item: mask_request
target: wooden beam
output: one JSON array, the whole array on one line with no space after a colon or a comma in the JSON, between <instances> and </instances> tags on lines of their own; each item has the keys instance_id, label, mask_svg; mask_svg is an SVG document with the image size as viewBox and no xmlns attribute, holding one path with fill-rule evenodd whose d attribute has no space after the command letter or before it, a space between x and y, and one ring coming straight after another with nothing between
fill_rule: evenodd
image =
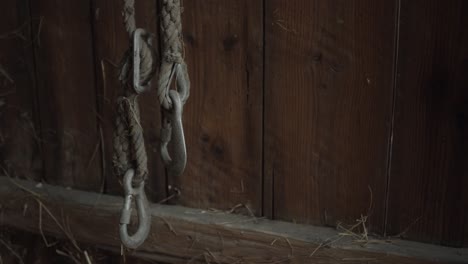
<instances>
[{"instance_id":1,"label":"wooden beam","mask_svg":"<svg viewBox=\"0 0 468 264\"><path fill-rule=\"evenodd\" d=\"M145 243L134 254L151 259L175 263L191 261L195 263L210 261L220 263L359 263L370 261L374 263L468 263L468 249L458 249L398 240L385 241L381 240L371 240L366 243L359 243L350 236L342 236L334 229L322 227L309 226L229 214L222 212L213 212L176 206L159 205L153 204L150 209L152 216L152 232ZM1 205L0 224L38 233L43 232L49 235L68 238L72 237L79 242L86 243L113 250L119 250L120 246L118 231L119 213L123 199L119 197L75 190L27 181L0 177L0 197ZM39 203L44 205L39 211ZM69 235L64 235L64 228Z\"/></svg>"}]
</instances>

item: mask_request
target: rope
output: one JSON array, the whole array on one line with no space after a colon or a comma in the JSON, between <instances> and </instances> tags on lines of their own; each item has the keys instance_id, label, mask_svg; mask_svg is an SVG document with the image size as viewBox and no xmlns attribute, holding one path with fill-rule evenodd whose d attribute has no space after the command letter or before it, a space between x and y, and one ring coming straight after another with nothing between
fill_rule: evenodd
<instances>
[{"instance_id":1,"label":"rope","mask_svg":"<svg viewBox=\"0 0 468 264\"><path fill-rule=\"evenodd\" d=\"M139 82L141 86L146 86L153 77L156 70L156 64L154 59L154 54L153 50L151 46L151 36L149 36L148 41L138 41L139 46L137 47L140 51L140 71ZM129 36L132 41L135 30L136 32L135 12L134 4L135 0L124 0L123 17L125 28ZM130 47L124 55L121 65L121 72L119 78L120 82L127 83L132 79L131 75L133 67L132 63L133 55L134 43L130 43Z\"/></svg>"},{"instance_id":2,"label":"rope","mask_svg":"<svg viewBox=\"0 0 468 264\"><path fill-rule=\"evenodd\" d=\"M143 130L140 124L140 116L137 98L139 93L146 89L156 69L150 35L135 27L135 0L124 0L123 20L131 41L130 49L124 55L121 65L121 70L119 78L125 88L124 95L117 100L117 115L115 120L114 149L113 163L116 174L122 176L130 169L135 169L134 184L139 184L146 179L148 174L146 149L144 145ZM175 75L176 81L176 90L180 98L179 115L182 111L182 107L189 97L190 84L187 67L182 55L183 49L181 37L182 28L181 21L181 5L180 0L163 0L161 19L163 44L163 56L160 67L158 85L158 96L161 106L166 110L174 111L173 107L174 103L169 95L171 83ZM182 125L176 127L181 131L177 133L176 141L181 145L179 153L181 157L174 164L184 164L179 166L180 173L185 166L185 142L183 136ZM134 58L134 52L139 52L138 57ZM140 65L131 65L134 61ZM132 82L138 77L138 82ZM172 118L176 121L181 118ZM170 159L168 155L165 159Z\"/></svg>"},{"instance_id":3,"label":"rope","mask_svg":"<svg viewBox=\"0 0 468 264\"><path fill-rule=\"evenodd\" d=\"M124 6L123 11L124 23L126 30L128 33L130 38L131 38L133 33L136 29L135 15L135 11L134 4L135 0L124 0Z\"/></svg>"},{"instance_id":4,"label":"rope","mask_svg":"<svg viewBox=\"0 0 468 264\"><path fill-rule=\"evenodd\" d=\"M146 179L148 174L147 163L147 156L144 143L143 130L140 123L140 116L137 98L137 95L132 95L128 97L119 97L117 103L117 116L115 122L116 128L114 136L114 156L113 161L116 174L122 176L131 168L135 168L136 171L134 179L134 184L139 184Z\"/></svg>"},{"instance_id":5,"label":"rope","mask_svg":"<svg viewBox=\"0 0 468 264\"><path fill-rule=\"evenodd\" d=\"M113 142L114 151L113 156L113 165L115 174L121 176L125 174L127 170L131 169L130 160L130 149L128 137L128 123L124 105L122 103L123 99L119 97L117 105L117 114L115 120L115 128Z\"/></svg>"},{"instance_id":6,"label":"rope","mask_svg":"<svg viewBox=\"0 0 468 264\"><path fill-rule=\"evenodd\" d=\"M133 41L136 29L135 18L134 0L124 0L124 7L123 15L125 27L129 35L131 42L130 47L124 55L121 65L121 69L119 78L124 88L124 95L118 98L117 103L117 112L115 120L115 130L113 143L114 147L113 163L114 167L114 172L121 177L131 168L135 168L135 175L133 178L133 183L138 186L146 179L148 174L147 161L147 156L144 143L143 129L140 123L140 115L138 101L138 94L143 90L138 90L133 85L133 78L138 78L138 84L146 88L154 74L156 69L153 50L151 46L151 36L143 36L135 41ZM139 50L140 64L135 66L140 68L139 76L133 76L134 69L133 60L133 53L135 49ZM138 44L138 47L133 46Z\"/></svg>"},{"instance_id":7,"label":"rope","mask_svg":"<svg viewBox=\"0 0 468 264\"><path fill-rule=\"evenodd\" d=\"M188 97L190 86L187 69L185 62L182 55L182 45L181 36L182 32L181 15L181 5L180 0L163 0L161 24L163 37L163 55L158 78L158 95L160 103L167 111L172 107L172 102L169 96L170 85L173 77L175 75L177 79L176 87L181 96L182 103L185 103Z\"/></svg>"}]
</instances>

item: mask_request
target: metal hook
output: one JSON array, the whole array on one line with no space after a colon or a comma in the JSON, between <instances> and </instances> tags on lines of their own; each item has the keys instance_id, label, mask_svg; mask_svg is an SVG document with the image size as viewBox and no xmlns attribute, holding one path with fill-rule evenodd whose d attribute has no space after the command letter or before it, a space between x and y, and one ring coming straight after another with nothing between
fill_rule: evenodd
<instances>
[{"instance_id":1,"label":"metal hook","mask_svg":"<svg viewBox=\"0 0 468 264\"><path fill-rule=\"evenodd\" d=\"M181 175L185 168L187 159L185 140L182 122L182 102L179 93L175 90L170 90L169 95L172 101L172 109L165 112L163 126L161 130L161 143L160 150L162 159L168 170L169 176L177 176ZM174 147L174 152L170 156L168 149L168 143L172 140Z\"/></svg>"},{"instance_id":2,"label":"metal hook","mask_svg":"<svg viewBox=\"0 0 468 264\"><path fill-rule=\"evenodd\" d=\"M183 63L177 63L175 67L176 67L176 76L177 90L179 94L182 104L183 105L185 104L190 94L190 80L188 74L187 66L185 62L181 62Z\"/></svg>"},{"instance_id":3,"label":"metal hook","mask_svg":"<svg viewBox=\"0 0 468 264\"><path fill-rule=\"evenodd\" d=\"M173 108L172 106L173 102L170 93L170 88L172 81L175 75L176 83L176 89L179 94L180 99L183 106L186 102L190 94L190 81L189 77L186 63L182 60L171 64L171 63L167 64L165 63L161 65L160 72L165 72L170 70L170 74L166 84L165 85L164 90L168 90L167 94L164 95L165 99L161 103L162 108L165 110L169 110Z\"/></svg>"},{"instance_id":4,"label":"metal hook","mask_svg":"<svg viewBox=\"0 0 468 264\"><path fill-rule=\"evenodd\" d=\"M120 225L120 237L123 245L128 248L135 249L145 241L150 231L151 223L151 219L147 212L148 204L144 189L144 180L136 187L132 187L132 182L135 172L133 169L129 169L125 174L124 179L124 185L125 199L123 208L121 212ZM135 199L135 201L138 217L138 223L139 225L137 231L133 235L129 235L127 225L130 224L130 220L132 211L132 200Z\"/></svg>"}]
</instances>

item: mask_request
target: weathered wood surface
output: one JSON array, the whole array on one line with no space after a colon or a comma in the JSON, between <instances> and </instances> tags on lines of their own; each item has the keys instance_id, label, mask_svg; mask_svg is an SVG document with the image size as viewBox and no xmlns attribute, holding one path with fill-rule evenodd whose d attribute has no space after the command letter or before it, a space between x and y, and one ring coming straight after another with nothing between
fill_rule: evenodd
<instances>
[{"instance_id":1,"label":"weathered wood surface","mask_svg":"<svg viewBox=\"0 0 468 264\"><path fill-rule=\"evenodd\" d=\"M32 52L31 24L29 2L25 0L17 0L4 2L1 9L6 11L1 13L0 34L0 157L0 171L5 171L13 176L38 180L41 178L42 161L40 135L37 124L39 116L36 110L35 97L36 93L35 82L34 62Z\"/></svg>"},{"instance_id":2,"label":"weathered wood surface","mask_svg":"<svg viewBox=\"0 0 468 264\"><path fill-rule=\"evenodd\" d=\"M44 167L47 182L91 190L99 190L102 182L101 163L99 150L100 138L97 125L96 96L90 11L90 1L68 1L36 0L31 2L31 11L34 27L33 36L36 40L34 44L34 49L37 73L37 87L41 126Z\"/></svg>"},{"instance_id":3,"label":"weathered wood surface","mask_svg":"<svg viewBox=\"0 0 468 264\"><path fill-rule=\"evenodd\" d=\"M392 97L395 8L393 1L303 1L274 0L266 1L265 76L265 192L266 213L275 218L300 222L335 226L339 222L353 222L362 215L367 215L371 229L376 232L383 232L385 213L385 201L388 145L392 112Z\"/></svg>"},{"instance_id":4,"label":"weathered wood surface","mask_svg":"<svg viewBox=\"0 0 468 264\"><path fill-rule=\"evenodd\" d=\"M262 53L262 0L222 1L204 0L202 5L200 1L184 1L183 26L183 33L185 44L185 56L188 66L192 88L190 97L184 109L184 124L188 154L188 162L186 171L181 177L168 179L171 188L179 188L181 192L178 204L201 208L216 208L227 209L239 204L246 204L255 214L261 214L262 198Z\"/></svg>"},{"instance_id":5,"label":"weathered wood surface","mask_svg":"<svg viewBox=\"0 0 468 264\"><path fill-rule=\"evenodd\" d=\"M128 256L122 256L120 252L113 248L113 250L109 250L98 248L92 245L88 245L77 242L76 244L80 249L75 248L68 240L49 236L44 237L39 234L35 234L9 227L0 226L0 263L5 264L73 264L81 263L94 264L125 264L129 263L134 264L164 264L164 263ZM85 260L87 256L90 261Z\"/></svg>"},{"instance_id":6,"label":"weathered wood surface","mask_svg":"<svg viewBox=\"0 0 468 264\"><path fill-rule=\"evenodd\" d=\"M40 124L36 101L35 69L33 53L33 38L31 33L38 28L31 27L32 23L30 15L29 0L15 0L13 1L3 1L0 13L0 136L0 171L15 177L32 179L40 181L42 176L43 160L42 162ZM0 255L1 263L18 263L18 257L13 255L12 251L22 254L24 247L35 248L37 245L30 234L7 233L4 228L0 228ZM9 239L13 240L14 244L9 244Z\"/></svg>"},{"instance_id":7,"label":"weathered wood surface","mask_svg":"<svg viewBox=\"0 0 468 264\"><path fill-rule=\"evenodd\" d=\"M212 212L175 206L153 205L150 209L152 216L152 232L147 241L136 253L147 258L175 263L185 263L190 260L195 263L208 261L222 263L244 262L255 263L360 263L364 262L381 263L468 263L468 249L455 249L395 240L390 242L380 241L370 242L365 246L347 237L317 249L319 244L339 238L338 232L331 228L317 227L260 219L217 212ZM67 237L71 237L77 241L119 249L118 226L119 213L123 198L106 195L68 189L44 184L39 186L33 182L0 177L0 197L2 212L1 224L36 232L41 230L47 234L64 237L63 228L68 233ZM43 206L39 212L39 201ZM56 220L51 219L51 214Z\"/></svg>"},{"instance_id":8,"label":"weathered wood surface","mask_svg":"<svg viewBox=\"0 0 468 264\"><path fill-rule=\"evenodd\" d=\"M116 110L116 98L123 95L123 90L118 79L119 68L117 67L130 44L128 34L124 28L122 14L123 1L107 0L93 0L92 5L94 45L95 51L95 64L97 80L97 96L102 130L104 171L106 179L106 192L112 194L122 193L122 187L117 176L113 174L112 165L114 122ZM145 142L148 157L149 183L146 185L149 197L157 201L166 197L166 180L165 171L159 155L160 129L160 110L156 92L157 75L153 80L150 92L146 92L139 97L141 117L141 124L144 130ZM155 35L154 44L156 54L158 50L158 27L157 0L140 0L135 2L136 23L138 27L144 28Z\"/></svg>"},{"instance_id":9,"label":"weathered wood surface","mask_svg":"<svg viewBox=\"0 0 468 264\"><path fill-rule=\"evenodd\" d=\"M468 106L467 71L467 1L370 1L204 0L202 5L197 1L184 1L183 22L186 58L190 72L193 90L185 109L184 122L189 156L187 171L182 177L167 181L159 159L158 148L160 114L154 88L152 92L141 96L142 116L151 173L148 192L156 202L179 187L181 195L175 203L193 207L226 209L244 203L256 214L285 220L333 226L338 222L352 223L362 215L369 215L368 222L371 231L383 233L385 210L388 210L387 234L452 246L468 245L468 167L466 119ZM114 99L120 88L114 63L118 63L129 42L121 21L121 1L99 0L83 1L17 0L6 1L0 13L0 65L11 79L0 72L0 163L11 176L39 179L45 171L47 182L91 190L120 194L121 188L111 169ZM157 0L137 0L136 4L137 24L154 32L158 32ZM393 142L390 136L393 91L396 95ZM392 154L390 174L387 170L388 152ZM388 150L389 142L394 144L392 151ZM392 65L397 54L397 66Z\"/></svg>"},{"instance_id":10,"label":"weathered wood surface","mask_svg":"<svg viewBox=\"0 0 468 264\"><path fill-rule=\"evenodd\" d=\"M401 10L395 118L388 208L389 212L387 234L392 235L401 234L406 238L454 246L468 245L468 53L468 2L463 0L445 1L424 1L402 0Z\"/></svg>"}]
</instances>

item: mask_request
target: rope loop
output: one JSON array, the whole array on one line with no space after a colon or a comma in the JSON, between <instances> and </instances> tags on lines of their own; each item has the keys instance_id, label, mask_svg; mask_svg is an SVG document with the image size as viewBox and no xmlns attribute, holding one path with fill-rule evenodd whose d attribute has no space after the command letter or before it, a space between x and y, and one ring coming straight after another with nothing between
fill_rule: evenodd
<instances>
[{"instance_id":1,"label":"rope loop","mask_svg":"<svg viewBox=\"0 0 468 264\"><path fill-rule=\"evenodd\" d=\"M138 95L144 91L149 90L152 77L154 76L156 66L153 53L152 44L152 35L145 30L138 27L133 33L133 63L132 63L134 71L133 72L133 88Z\"/></svg>"},{"instance_id":2,"label":"rope loop","mask_svg":"<svg viewBox=\"0 0 468 264\"><path fill-rule=\"evenodd\" d=\"M121 65L121 69L119 79L124 86L133 88L133 91L127 91L128 94L133 93L139 94L145 91L149 90L152 77L154 76L156 69L156 61L154 58L154 52L152 42L153 35L148 33L146 30L139 28L134 30L132 34L130 46L124 55Z\"/></svg>"},{"instance_id":3,"label":"rope loop","mask_svg":"<svg viewBox=\"0 0 468 264\"><path fill-rule=\"evenodd\" d=\"M136 28L135 21L135 10L134 6L135 0L124 0L123 14L125 26L130 38L130 46L123 57L119 79L126 90L122 96L117 99L117 115L115 120L114 147L113 165L116 173L124 178L125 202L121 213L120 234L122 244L129 248L135 249L144 242L149 233L151 222L146 210L148 202L145 194L144 185L148 175L147 160L142 127L140 121L140 112L138 102L138 95L149 89L151 79L155 72L156 67L152 43L152 35L143 29ZM130 222L133 199L135 201L139 219L139 227L135 234L129 236L127 227Z\"/></svg>"},{"instance_id":4,"label":"rope loop","mask_svg":"<svg viewBox=\"0 0 468 264\"><path fill-rule=\"evenodd\" d=\"M138 103L138 95L145 91L149 90L151 80L156 70L156 66L152 44L152 35L145 30L135 26L135 11L134 4L135 0L124 0L124 7L123 12L125 27L130 37L130 46L124 55L121 65L121 69L119 79L126 89L124 95L117 100L117 114L115 123L116 127L114 138L114 156L113 160L116 173L121 176L130 168L135 169L134 183L140 183L146 179L148 174L147 163L147 156L144 143L143 133L143 129L140 123L140 115Z\"/></svg>"}]
</instances>

